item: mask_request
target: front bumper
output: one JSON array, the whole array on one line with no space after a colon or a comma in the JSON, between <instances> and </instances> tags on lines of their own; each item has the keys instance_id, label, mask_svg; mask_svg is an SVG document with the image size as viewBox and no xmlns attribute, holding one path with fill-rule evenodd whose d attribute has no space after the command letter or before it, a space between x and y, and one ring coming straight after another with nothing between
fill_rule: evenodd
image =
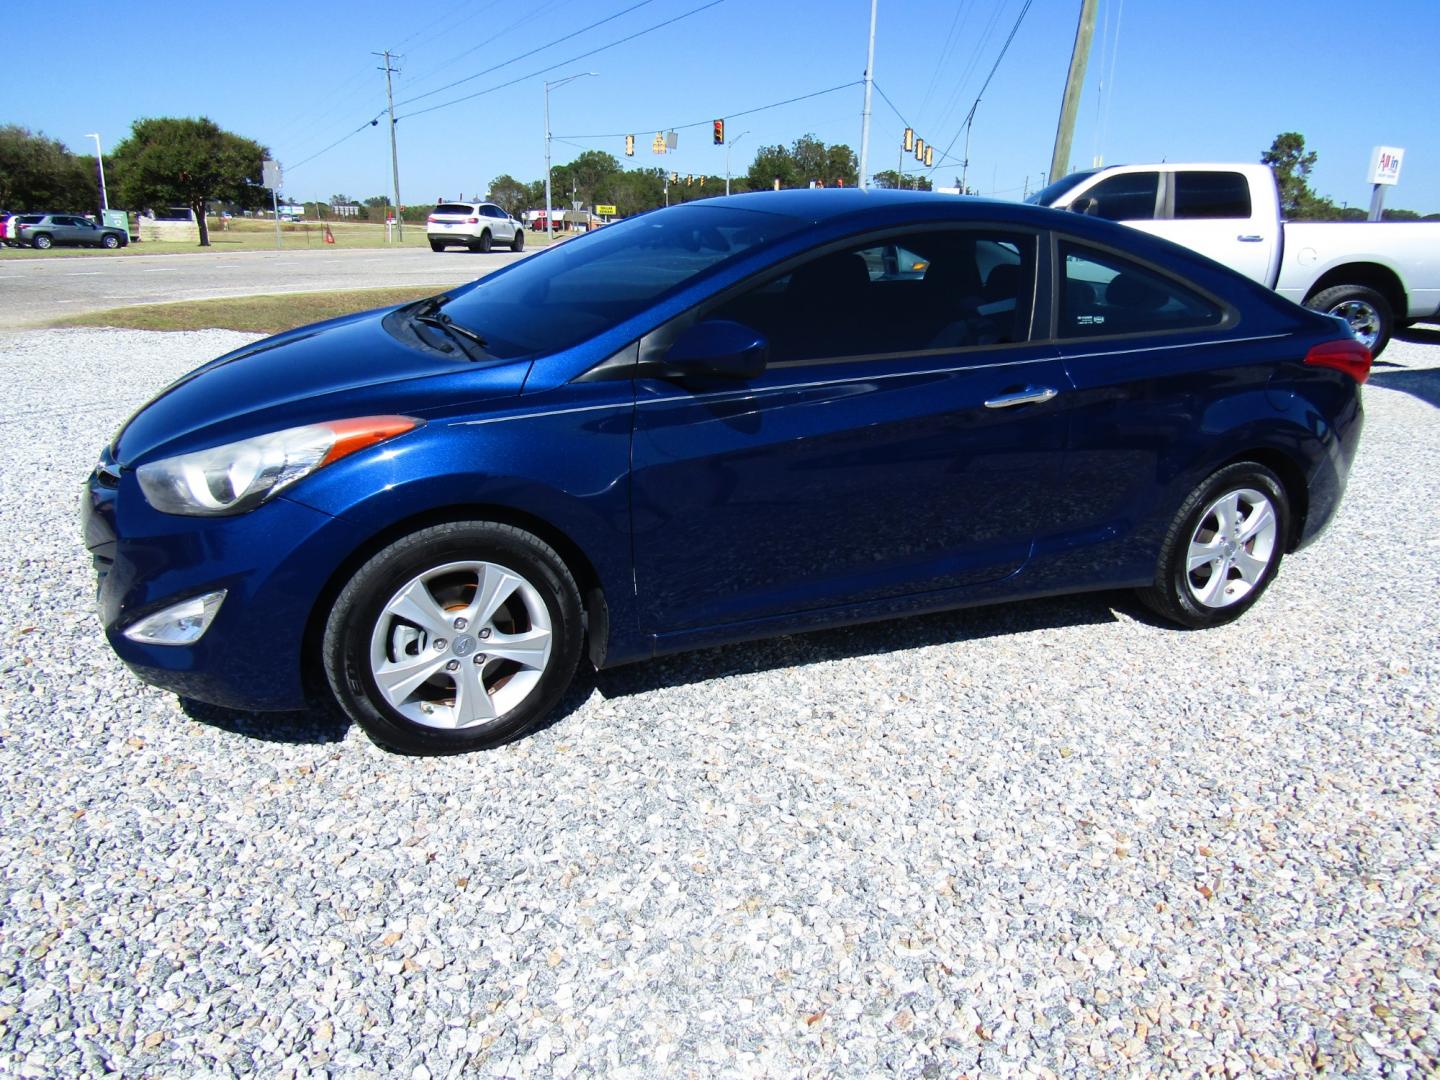
<instances>
[{"instance_id":1,"label":"front bumper","mask_svg":"<svg viewBox=\"0 0 1440 1080\"><path fill-rule=\"evenodd\" d=\"M81 510L84 538L97 572L99 617L112 649L138 677L154 686L219 706L256 711L296 709L306 704L302 673L306 626L316 603L335 570L360 542L353 525L279 496L247 514L217 518L184 517L158 513L145 502L133 473L121 472L106 461L86 481ZM142 644L124 637L123 630L139 619L186 598L219 589L227 590L227 599L200 640L188 645Z\"/></svg>"}]
</instances>

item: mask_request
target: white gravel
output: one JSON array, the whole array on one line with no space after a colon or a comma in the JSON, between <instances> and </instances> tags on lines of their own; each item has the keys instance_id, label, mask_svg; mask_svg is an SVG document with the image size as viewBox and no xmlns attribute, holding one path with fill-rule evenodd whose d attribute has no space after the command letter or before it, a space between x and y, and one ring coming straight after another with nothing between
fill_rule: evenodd
<instances>
[{"instance_id":1,"label":"white gravel","mask_svg":"<svg viewBox=\"0 0 1440 1080\"><path fill-rule=\"evenodd\" d=\"M92 611L93 578L75 524L78 489L100 446L131 409L170 378L244 339L239 335L72 330L0 337L0 522L5 540L0 612L0 1074L28 1076L872 1076L1341 1073L1416 1077L1440 1069L1440 743L1440 333L1393 345L1367 394L1368 424L1345 507L1324 540L1290 561L1260 606L1237 625L1199 635L1157 627L1120 595L1026 603L703 652L582 680L557 723L511 747L461 758L416 760L388 755L331 718L184 714L174 697L142 686L108 652Z\"/></svg>"}]
</instances>

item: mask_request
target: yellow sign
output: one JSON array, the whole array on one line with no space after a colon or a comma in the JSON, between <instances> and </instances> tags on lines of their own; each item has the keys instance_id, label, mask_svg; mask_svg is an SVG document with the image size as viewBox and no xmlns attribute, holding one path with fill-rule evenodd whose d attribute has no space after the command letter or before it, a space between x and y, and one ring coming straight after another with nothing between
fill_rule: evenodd
<instances>
[{"instance_id":1,"label":"yellow sign","mask_svg":"<svg viewBox=\"0 0 1440 1080\"><path fill-rule=\"evenodd\" d=\"M659 154L663 154L667 152L666 142L663 133L657 133L652 143L652 152Z\"/></svg>"},{"instance_id":2,"label":"yellow sign","mask_svg":"<svg viewBox=\"0 0 1440 1080\"><path fill-rule=\"evenodd\" d=\"M617 207L614 205L597 205L595 209L596 213L602 216L614 216L617 212Z\"/></svg>"}]
</instances>

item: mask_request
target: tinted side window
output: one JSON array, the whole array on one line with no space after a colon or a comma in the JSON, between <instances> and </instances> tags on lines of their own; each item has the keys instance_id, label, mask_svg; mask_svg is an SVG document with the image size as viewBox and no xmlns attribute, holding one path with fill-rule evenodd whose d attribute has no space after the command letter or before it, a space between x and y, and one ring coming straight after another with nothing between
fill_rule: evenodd
<instances>
[{"instance_id":1,"label":"tinted side window","mask_svg":"<svg viewBox=\"0 0 1440 1080\"><path fill-rule=\"evenodd\" d=\"M1033 290L1034 242L1032 237L986 232L948 231L904 236L900 242L873 243L819 256L778 278L774 278L708 313L709 318L730 319L755 327L770 339L770 364L1000 345L1028 339Z\"/></svg>"},{"instance_id":2,"label":"tinted side window","mask_svg":"<svg viewBox=\"0 0 1440 1080\"><path fill-rule=\"evenodd\" d=\"M1121 258L1069 243L1060 244L1064 278L1060 292L1059 337L1064 338L1103 336L1200 328L1219 324L1224 313L1210 301L1177 282Z\"/></svg>"},{"instance_id":3,"label":"tinted side window","mask_svg":"<svg viewBox=\"0 0 1440 1080\"><path fill-rule=\"evenodd\" d=\"M1249 218L1252 212L1249 186L1244 174L1232 172L1178 172L1174 175L1175 185L1174 218Z\"/></svg>"},{"instance_id":4,"label":"tinted side window","mask_svg":"<svg viewBox=\"0 0 1440 1080\"><path fill-rule=\"evenodd\" d=\"M1073 210L1114 221L1131 220L1146 220L1154 218L1159 182L1159 172L1146 172L1116 175L1104 180L1076 199L1071 206Z\"/></svg>"}]
</instances>

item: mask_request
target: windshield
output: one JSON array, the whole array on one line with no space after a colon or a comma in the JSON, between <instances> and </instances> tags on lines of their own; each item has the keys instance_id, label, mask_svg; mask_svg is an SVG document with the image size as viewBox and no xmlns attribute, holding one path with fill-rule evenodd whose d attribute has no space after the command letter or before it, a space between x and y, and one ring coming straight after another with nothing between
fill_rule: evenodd
<instances>
[{"instance_id":1,"label":"windshield","mask_svg":"<svg viewBox=\"0 0 1440 1080\"><path fill-rule=\"evenodd\" d=\"M801 220L759 211L691 204L629 218L518 263L504 273L482 279L473 289L443 306L447 316L485 336L487 353L506 360L565 349L632 317L677 288L735 258L781 239L804 226Z\"/></svg>"},{"instance_id":2,"label":"windshield","mask_svg":"<svg viewBox=\"0 0 1440 1080\"><path fill-rule=\"evenodd\" d=\"M1101 170L1093 169L1071 173L1054 182L1024 200L1029 204L1043 206L1051 206L1068 192L1078 185L1096 174Z\"/></svg>"}]
</instances>

